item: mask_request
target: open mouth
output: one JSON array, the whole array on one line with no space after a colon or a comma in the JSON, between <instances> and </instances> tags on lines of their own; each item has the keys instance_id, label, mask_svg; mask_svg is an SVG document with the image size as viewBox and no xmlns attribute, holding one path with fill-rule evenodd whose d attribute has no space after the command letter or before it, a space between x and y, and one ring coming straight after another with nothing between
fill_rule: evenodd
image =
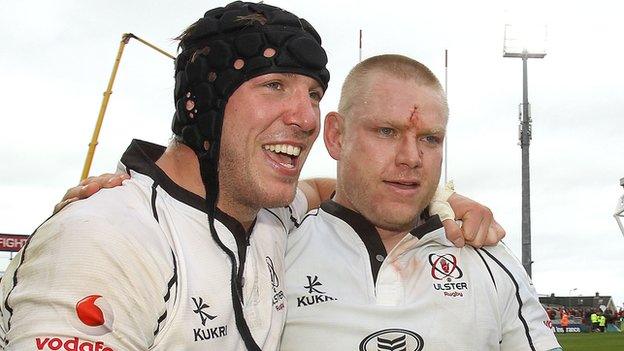
<instances>
[{"instance_id":1,"label":"open mouth","mask_svg":"<svg viewBox=\"0 0 624 351\"><path fill-rule=\"evenodd\" d=\"M287 144L268 144L263 146L269 158L276 163L283 167L287 169L292 169L296 168L297 164L298 157L301 152L301 147Z\"/></svg>"}]
</instances>

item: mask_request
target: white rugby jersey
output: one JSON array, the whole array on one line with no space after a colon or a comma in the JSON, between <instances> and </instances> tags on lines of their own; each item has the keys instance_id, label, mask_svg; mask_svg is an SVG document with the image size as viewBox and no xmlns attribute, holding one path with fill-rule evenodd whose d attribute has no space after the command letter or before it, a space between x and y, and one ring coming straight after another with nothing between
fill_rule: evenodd
<instances>
[{"instance_id":1,"label":"white rugby jersey","mask_svg":"<svg viewBox=\"0 0 624 351\"><path fill-rule=\"evenodd\" d=\"M289 306L287 322L282 342L282 350L391 350L422 351L443 350L549 350L559 348L546 314L539 302L531 282L521 266L502 244L481 249L455 247L448 241L438 216L433 216L405 236L391 252L387 253L375 227L361 215L330 200L307 215L299 228L290 233L286 257L286 289Z\"/></svg>"},{"instance_id":2,"label":"white rugby jersey","mask_svg":"<svg viewBox=\"0 0 624 351\"><path fill-rule=\"evenodd\" d=\"M203 199L179 187L153 163L164 151L163 147L134 140L121 160L132 177L123 186L101 191L89 199L71 204L40 226L25 247L12 261L1 283L2 320L0 334L5 350L117 350L246 350L245 342L255 342L263 350L277 350L286 315L286 302L283 283L286 237L292 217L297 218L307 210L307 201L300 191L290 208L260 210L250 235L246 234L241 224L221 211L216 216L217 241L211 236ZM244 316L249 330L239 332L236 321ZM238 310L238 295L242 295L242 314Z\"/></svg>"}]
</instances>

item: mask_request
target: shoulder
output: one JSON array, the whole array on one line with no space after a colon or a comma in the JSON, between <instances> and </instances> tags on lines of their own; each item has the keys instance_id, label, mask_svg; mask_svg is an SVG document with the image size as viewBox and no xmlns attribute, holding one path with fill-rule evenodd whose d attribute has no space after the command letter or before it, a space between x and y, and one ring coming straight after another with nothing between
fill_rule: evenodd
<instances>
[{"instance_id":1,"label":"shoulder","mask_svg":"<svg viewBox=\"0 0 624 351\"><path fill-rule=\"evenodd\" d=\"M500 275L511 279L515 281L521 280L522 281L531 281L517 258L505 244L501 242L494 246L489 246L476 250L484 259L487 262L489 262L496 272Z\"/></svg>"},{"instance_id":2,"label":"shoulder","mask_svg":"<svg viewBox=\"0 0 624 351\"><path fill-rule=\"evenodd\" d=\"M132 232L138 236L145 231L145 226L153 226L157 224L152 212L149 194L146 190L144 185L132 180L128 180L121 186L109 189L103 189L87 199L74 202L46 221L38 230L53 227L64 232L72 228L89 228L96 231L100 230L127 233Z\"/></svg>"},{"instance_id":3,"label":"shoulder","mask_svg":"<svg viewBox=\"0 0 624 351\"><path fill-rule=\"evenodd\" d=\"M85 250L93 250L92 255L102 255L110 249L118 250L120 255L139 256L147 250L157 250L163 253L167 253L166 238L162 235L160 227L152 215L149 200L145 200L140 189L130 184L115 188L103 190L91 197L71 204L44 222L32 235L26 248L26 253L44 253L50 255L57 255L69 259Z\"/></svg>"},{"instance_id":4,"label":"shoulder","mask_svg":"<svg viewBox=\"0 0 624 351\"><path fill-rule=\"evenodd\" d=\"M287 255L294 256L301 254L304 251L312 251L321 246L326 245L334 240L338 239L336 233L337 229L332 221L328 221L321 209L317 208L305 214L297 225L290 233L288 237L288 248Z\"/></svg>"},{"instance_id":5,"label":"shoulder","mask_svg":"<svg viewBox=\"0 0 624 351\"><path fill-rule=\"evenodd\" d=\"M289 232L293 229L299 227L300 224L308 208L308 201L304 192L298 187L295 196L295 197L291 203L287 206L276 208L264 209L269 212L283 224L287 232Z\"/></svg>"}]
</instances>

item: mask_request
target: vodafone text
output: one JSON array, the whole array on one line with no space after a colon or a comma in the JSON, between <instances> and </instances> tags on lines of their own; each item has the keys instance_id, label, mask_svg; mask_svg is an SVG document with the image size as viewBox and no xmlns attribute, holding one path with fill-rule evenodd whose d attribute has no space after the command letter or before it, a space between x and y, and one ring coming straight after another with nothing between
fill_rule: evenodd
<instances>
[{"instance_id":1,"label":"vodafone text","mask_svg":"<svg viewBox=\"0 0 624 351\"><path fill-rule=\"evenodd\" d=\"M111 348L106 346L103 342L99 341L94 342L90 341L83 341L76 337L68 339L63 339L56 337L51 338L49 337L41 338L37 337L35 343L38 350L50 350L54 351L58 350L67 351L115 351Z\"/></svg>"}]
</instances>

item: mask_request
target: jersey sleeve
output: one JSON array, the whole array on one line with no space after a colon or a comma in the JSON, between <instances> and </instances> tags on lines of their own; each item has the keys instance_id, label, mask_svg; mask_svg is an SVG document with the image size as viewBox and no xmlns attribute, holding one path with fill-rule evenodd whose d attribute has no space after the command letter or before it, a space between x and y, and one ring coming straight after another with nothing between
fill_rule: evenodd
<instances>
[{"instance_id":1,"label":"jersey sleeve","mask_svg":"<svg viewBox=\"0 0 624 351\"><path fill-rule=\"evenodd\" d=\"M501 243L494 247L483 248L493 263L494 268L493 273L498 294L502 325L501 330L502 338L500 351L519 351L530 350L541 351L556 350L560 347L551 328L551 323L545 311L541 305L534 287L524 268L504 244Z\"/></svg>"},{"instance_id":2,"label":"jersey sleeve","mask_svg":"<svg viewBox=\"0 0 624 351\"><path fill-rule=\"evenodd\" d=\"M121 231L120 226L113 223L117 218L73 216L72 208L67 208L43 224L31 237L24 249L14 258L1 282L2 308L1 338L6 351L49 350L146 350L152 345L159 316L164 310L163 290L167 285L159 271L166 269L166 251L160 254L145 247L145 242Z\"/></svg>"}]
</instances>

